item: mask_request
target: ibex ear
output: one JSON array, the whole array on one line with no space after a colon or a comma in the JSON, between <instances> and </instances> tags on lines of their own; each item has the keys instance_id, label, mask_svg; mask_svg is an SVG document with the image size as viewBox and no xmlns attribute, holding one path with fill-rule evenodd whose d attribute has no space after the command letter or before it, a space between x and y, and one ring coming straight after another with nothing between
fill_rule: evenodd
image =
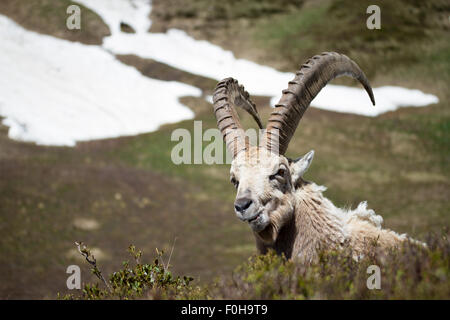
<instances>
[{"instance_id":1,"label":"ibex ear","mask_svg":"<svg viewBox=\"0 0 450 320\"><path fill-rule=\"evenodd\" d=\"M296 185L298 181L304 174L308 169L313 159L314 155L314 150L312 150L303 156L293 161L291 165L291 172L292 182L294 186Z\"/></svg>"}]
</instances>

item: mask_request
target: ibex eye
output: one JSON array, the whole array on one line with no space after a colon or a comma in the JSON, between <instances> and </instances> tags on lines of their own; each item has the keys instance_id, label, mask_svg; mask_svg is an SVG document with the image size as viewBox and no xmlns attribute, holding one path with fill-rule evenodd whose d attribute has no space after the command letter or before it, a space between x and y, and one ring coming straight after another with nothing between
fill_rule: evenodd
<instances>
[{"instance_id":1,"label":"ibex eye","mask_svg":"<svg viewBox=\"0 0 450 320\"><path fill-rule=\"evenodd\" d=\"M269 176L269 179L272 180L276 179L277 178L284 178L285 173L285 169L284 168L280 168L275 174Z\"/></svg>"}]
</instances>

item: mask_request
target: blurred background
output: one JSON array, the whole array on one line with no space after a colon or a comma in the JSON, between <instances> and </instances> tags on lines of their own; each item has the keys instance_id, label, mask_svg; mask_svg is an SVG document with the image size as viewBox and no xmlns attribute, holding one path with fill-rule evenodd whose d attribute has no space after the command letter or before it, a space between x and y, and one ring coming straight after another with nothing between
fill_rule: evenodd
<instances>
[{"instance_id":1,"label":"blurred background","mask_svg":"<svg viewBox=\"0 0 450 320\"><path fill-rule=\"evenodd\" d=\"M270 113L270 106L301 64L308 58L323 51L336 51L347 55L357 62L375 89L376 107L371 107L367 97L359 108L359 90L356 82L343 78L333 81L334 91L323 92L305 115L289 147L288 156L296 157L314 148L316 156L306 178L329 188L324 194L337 205L354 208L360 201L367 200L370 207L383 216L386 227L423 239L427 233L438 232L450 222L449 212L450 62L450 3L443 0L352 1L348 0L90 0L77 1L53 0L16 1L1 0L0 9L0 299L55 298L57 292L66 293L66 268L73 263L81 266L83 283L95 279L74 246L74 241L83 241L91 247L100 267L106 274L118 269L128 257L126 250L131 243L144 251L144 258L151 259L157 248L173 252L171 263L173 272L191 275L201 283L228 273L256 252L252 233L233 213L234 188L229 182L229 165L174 165L171 160L171 150L178 142L170 140L173 129L184 128L193 133L193 120L202 120L203 131L216 125L210 100L217 81L228 76L235 77L249 89L264 121ZM381 30L368 30L366 8L373 3L380 7ZM77 12L67 10L73 4L80 8L80 28L70 29L67 21ZM255 127L250 115L241 114L244 127Z\"/></svg>"}]
</instances>

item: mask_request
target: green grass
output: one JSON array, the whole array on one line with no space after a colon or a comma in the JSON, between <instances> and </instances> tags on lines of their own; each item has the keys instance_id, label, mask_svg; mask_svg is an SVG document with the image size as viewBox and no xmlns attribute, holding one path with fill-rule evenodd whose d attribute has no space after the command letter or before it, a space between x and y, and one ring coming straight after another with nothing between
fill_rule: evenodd
<instances>
[{"instance_id":1,"label":"green grass","mask_svg":"<svg viewBox=\"0 0 450 320\"><path fill-rule=\"evenodd\" d=\"M177 165L172 162L171 155L172 150L180 141L171 141L171 135L173 130L181 128L188 130L192 138L194 137L194 125L192 121L184 121L174 125L166 126L157 132L150 135L145 135L138 139L134 139L125 146L116 152L110 154L107 157L137 168L147 170L155 170L170 176L185 180L198 186L207 197L215 197L231 201L234 188L228 181L229 164L220 164L212 166L204 163L200 164L184 164ZM215 120L209 115L198 116L195 120L202 121L203 131L215 127ZM194 159L194 146L192 142L191 151L191 155L192 163ZM202 151L211 142L203 141Z\"/></svg>"},{"instance_id":2,"label":"green grass","mask_svg":"<svg viewBox=\"0 0 450 320\"><path fill-rule=\"evenodd\" d=\"M372 78L376 73L390 72L398 66L411 66L423 61L423 56L434 44L436 38L441 38L445 36L445 21L438 20L444 12L449 11L450 7L441 1L434 1L429 6L413 1L401 1L397 2L385 1L378 4L381 8L381 30L369 30L366 26L367 15L366 8L373 2L363 1L337 0L339 1L322 1L312 2L296 11L280 15L272 19L263 20L255 26L254 36L258 45L281 56L289 65L298 66L302 60L319 52L326 51L336 51L349 55L357 61L368 76ZM448 55L439 51L433 51L433 56L440 56L448 65Z\"/></svg>"},{"instance_id":3,"label":"green grass","mask_svg":"<svg viewBox=\"0 0 450 320\"><path fill-rule=\"evenodd\" d=\"M267 21L263 21L255 34L255 37L260 45L267 48L276 47L281 54L291 60L298 59L298 52L308 52L312 56L317 48L317 40L303 36L314 30L317 25L318 21L325 21L328 9L328 5L316 6L289 13L285 15L281 15ZM302 35L299 34L299 30L302 30ZM299 63L298 60L293 63Z\"/></svg>"}]
</instances>

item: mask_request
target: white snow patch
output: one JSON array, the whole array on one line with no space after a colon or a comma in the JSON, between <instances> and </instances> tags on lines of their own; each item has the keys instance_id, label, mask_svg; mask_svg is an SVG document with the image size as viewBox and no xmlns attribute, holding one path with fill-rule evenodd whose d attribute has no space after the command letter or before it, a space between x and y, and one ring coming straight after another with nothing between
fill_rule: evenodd
<instances>
[{"instance_id":1,"label":"white snow patch","mask_svg":"<svg viewBox=\"0 0 450 320\"><path fill-rule=\"evenodd\" d=\"M112 35L104 39L103 46L90 46L54 38L25 30L6 17L0 15L0 115L5 117L4 123L10 127L9 134L11 138L51 145L73 145L78 141L130 135L156 130L161 124L175 122L193 117L193 113L177 101L179 97L187 95L199 96L202 92L194 87L176 82L167 82L146 78L135 69L119 62L112 54L132 54L162 62L185 71L219 80L230 76L238 79L251 94L271 96L274 105L282 91L293 77L293 73L286 73L242 59L236 59L232 52L223 49L206 41L198 41L187 35L184 31L172 29L165 33L149 33L151 5L151 0L76 0L80 3L98 13L109 27ZM373 108L363 89L336 85L327 85L312 103L312 106L334 111L373 116L405 106L423 106L438 102L438 98L420 91L391 86L374 89L377 106ZM120 22L128 23L137 33L131 34L120 32Z\"/></svg>"},{"instance_id":2,"label":"white snow patch","mask_svg":"<svg viewBox=\"0 0 450 320\"><path fill-rule=\"evenodd\" d=\"M0 114L5 117L4 123L10 127L9 136L14 139L34 142L45 145L65 145L72 146L78 141L132 135L156 130L162 124L193 118L193 112L178 101L179 97L188 95L195 96L201 95L201 91L197 88L180 83L162 81L146 78L135 69L121 63L112 55L100 47L67 41L25 30L7 17L0 15Z\"/></svg>"},{"instance_id":3,"label":"white snow patch","mask_svg":"<svg viewBox=\"0 0 450 320\"><path fill-rule=\"evenodd\" d=\"M112 35L121 34L120 25L121 22L128 24L138 33L145 33L150 29L151 23L149 17L151 10L151 0L76 0L73 2L77 2L97 13L109 27Z\"/></svg>"},{"instance_id":4,"label":"white snow patch","mask_svg":"<svg viewBox=\"0 0 450 320\"><path fill-rule=\"evenodd\" d=\"M272 96L271 104L275 106L281 95L281 91L287 87L287 83L294 78L294 73L283 73L269 67L260 65L244 59L236 59L232 52L223 49L206 41L200 41L194 39L181 30L171 29L166 33L147 33L144 22L146 18L150 25L149 13L151 9L151 0L134 0L130 2L122 0L76 0L99 14L106 22L112 30L117 30L121 21L130 21L134 20L145 26L136 29L141 30L135 34L112 32L112 36L104 38L103 47L117 54L134 54L143 58L150 58L167 64L179 69L218 80L231 76L239 80L252 95L259 95ZM332 111L358 114L368 116L373 116L405 106L425 106L439 101L437 97L420 91L391 86L375 88L374 93L377 105L373 107L364 89L337 85L327 85L312 102L312 106Z\"/></svg>"},{"instance_id":5,"label":"white snow patch","mask_svg":"<svg viewBox=\"0 0 450 320\"><path fill-rule=\"evenodd\" d=\"M435 96L430 94L426 94L418 90L407 89L402 87L390 86L386 86L375 88L373 90L377 106L373 106L367 93L362 89L351 87L335 85L326 85L311 103L310 105L318 108L337 112L348 113L352 113L367 116L375 116L390 111L394 111L400 107L420 107L439 102L439 99ZM275 105L278 101L281 95L277 95L271 99L271 104Z\"/></svg>"},{"instance_id":6,"label":"white snow patch","mask_svg":"<svg viewBox=\"0 0 450 320\"><path fill-rule=\"evenodd\" d=\"M262 66L250 61L242 59L236 59L231 51L227 51L206 41L199 41L190 37L182 30L171 29L166 33L153 33L127 34L123 33L104 38L103 47L117 54L134 54L143 58L149 58L191 73L219 80L230 76L239 80L251 94L271 96L278 94L287 86L288 81L293 78L293 74L280 72L267 66Z\"/></svg>"}]
</instances>

